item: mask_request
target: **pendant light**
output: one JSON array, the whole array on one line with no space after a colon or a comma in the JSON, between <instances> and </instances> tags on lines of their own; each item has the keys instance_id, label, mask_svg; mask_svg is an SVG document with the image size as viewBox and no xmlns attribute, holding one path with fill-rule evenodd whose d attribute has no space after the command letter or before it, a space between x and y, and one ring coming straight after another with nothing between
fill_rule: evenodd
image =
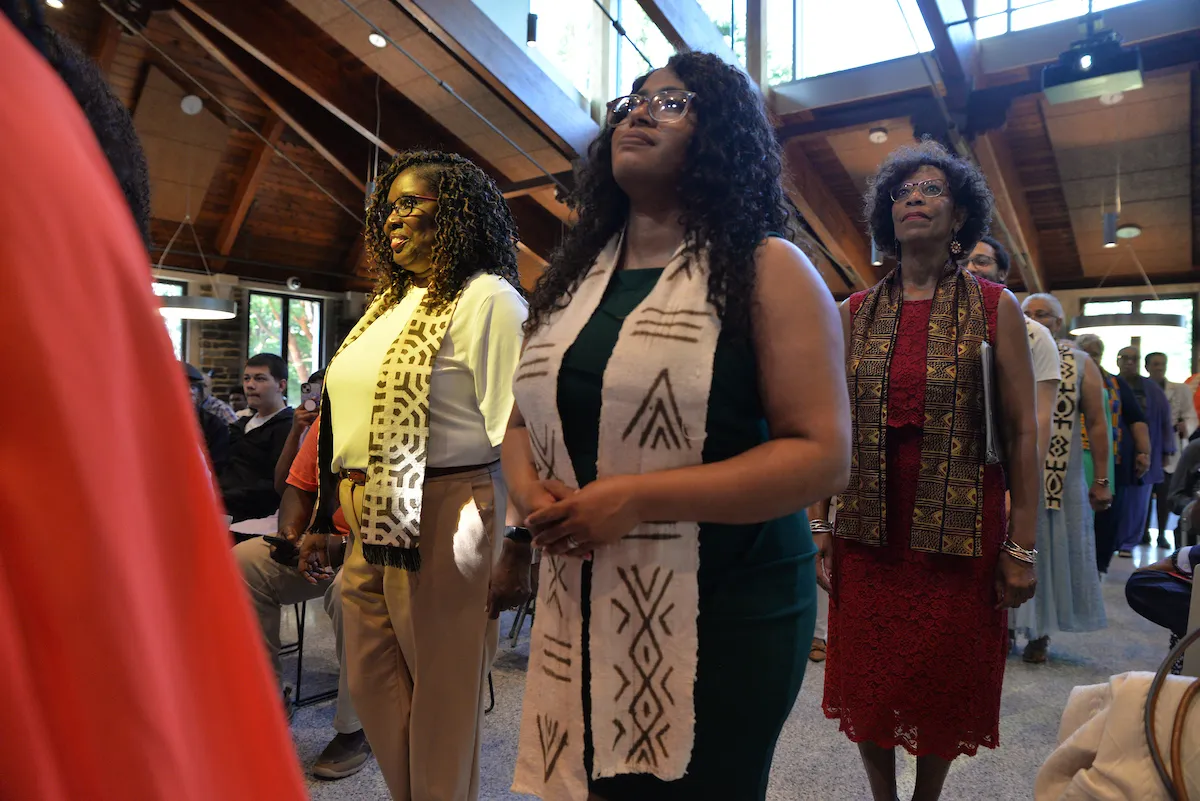
<instances>
[{"instance_id":1,"label":"pendant light","mask_svg":"<svg viewBox=\"0 0 1200 801\"><path fill-rule=\"evenodd\" d=\"M1087 333L1112 336L1130 340L1152 334L1184 329L1187 323L1183 315L1164 313L1130 312L1123 313L1092 315L1079 315L1072 319L1069 330L1072 337ZM1132 244L1128 243L1125 248L1132 257L1144 281L1150 290L1154 300L1159 300L1158 294L1138 258ZM1119 262L1114 260L1113 265L1101 281L1101 286Z\"/></svg>"},{"instance_id":2,"label":"pendant light","mask_svg":"<svg viewBox=\"0 0 1200 801\"><path fill-rule=\"evenodd\" d=\"M160 297L160 313L164 318L172 320L226 320L235 318L237 314L237 302L216 297L183 295ZM191 156L189 152L188 179L185 212L184 216L160 256L156 268L156 272L162 270L164 260L169 253L181 231L186 226L190 231L206 274L215 289L216 284L204 254L203 249L191 218Z\"/></svg>"},{"instance_id":3,"label":"pendant light","mask_svg":"<svg viewBox=\"0 0 1200 801\"><path fill-rule=\"evenodd\" d=\"M1072 321L1069 328L1071 335L1076 336L1086 333L1132 339L1186 327L1186 319L1180 314L1130 312L1124 313L1076 316ZM1110 249L1118 248L1119 239L1125 239L1127 244L1124 250L1130 254L1140 274L1155 300L1160 298L1142 265L1130 240L1142 232L1140 227L1131 224L1117 227L1121 210L1121 176L1120 119L1118 115L1116 136L1117 150L1115 199L1115 211L1105 212L1102 207L1104 247ZM1118 256L1100 281L1101 286L1121 261Z\"/></svg>"}]
</instances>

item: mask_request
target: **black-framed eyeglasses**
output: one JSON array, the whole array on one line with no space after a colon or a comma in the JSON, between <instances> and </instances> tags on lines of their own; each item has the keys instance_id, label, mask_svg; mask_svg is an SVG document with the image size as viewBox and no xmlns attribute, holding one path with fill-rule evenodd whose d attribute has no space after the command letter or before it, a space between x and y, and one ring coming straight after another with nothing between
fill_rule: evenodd
<instances>
[{"instance_id":1,"label":"black-framed eyeglasses","mask_svg":"<svg viewBox=\"0 0 1200 801\"><path fill-rule=\"evenodd\" d=\"M646 104L649 116L658 123L667 124L677 123L687 115L691 102L696 96L695 92L681 90L670 89L660 91L649 97L637 94L633 94L617 98L607 103L607 125L614 127L627 119L639 107Z\"/></svg>"},{"instance_id":2,"label":"black-framed eyeglasses","mask_svg":"<svg viewBox=\"0 0 1200 801\"><path fill-rule=\"evenodd\" d=\"M903 183L893 188L890 193L892 200L898 202L909 197L915 189L919 191L923 197L930 198L938 197L944 194L946 188L944 179L930 179L914 183Z\"/></svg>"},{"instance_id":3,"label":"black-framed eyeglasses","mask_svg":"<svg viewBox=\"0 0 1200 801\"><path fill-rule=\"evenodd\" d=\"M411 216L420 200L437 201L439 198L419 195L403 195L395 201L389 204L385 208L387 213L385 218L394 214L402 218Z\"/></svg>"}]
</instances>

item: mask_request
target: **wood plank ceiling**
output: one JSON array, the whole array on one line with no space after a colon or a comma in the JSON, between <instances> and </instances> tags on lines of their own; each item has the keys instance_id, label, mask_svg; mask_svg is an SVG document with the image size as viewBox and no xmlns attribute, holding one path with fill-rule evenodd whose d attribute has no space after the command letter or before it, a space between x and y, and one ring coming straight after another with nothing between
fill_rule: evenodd
<instances>
[{"instance_id":1,"label":"wood plank ceiling","mask_svg":"<svg viewBox=\"0 0 1200 801\"><path fill-rule=\"evenodd\" d=\"M532 117L529 100L482 68L484 55L464 52L430 11L433 0L355 0L359 11L479 110L538 163L532 164L399 51L368 43L369 25L339 0L178 0L174 11L151 14L143 33L166 57L128 33L117 34L96 0L72 0L61 10L46 12L51 23L102 61L115 93L137 116L155 81L166 80L176 93L197 93L228 132L206 187L193 187L193 215L202 246L216 269L275 281L298 273L310 288L365 288L359 220L369 161L377 144L385 161L394 150L418 146L454 150L470 157L512 191L510 201L523 234L522 277L530 284L570 219L538 167L562 175L577 154L579 136L563 138L545 120ZM1111 251L1101 241L1101 210L1112 207L1118 160L1122 176L1122 220L1143 228L1132 247L1151 276L1187 279L1200 269L1200 87L1196 71L1199 56L1162 49L1175 65L1149 70L1146 86L1112 107L1094 100L1051 106L1031 88L1013 94L1002 129L988 131L989 149L1000 150L1030 251L1050 288L1129 282L1137 272L1127 243ZM866 109L828 109L792 114L786 146L798 187L820 185L820 202L806 210L829 250L854 274L839 271L822 253L812 254L833 293L842 297L888 269L865 264L867 243L861 202L868 178L893 148L913 141L914 119L928 125L931 98L926 91L876 99L878 120ZM193 84L186 70L313 179L306 178ZM165 104L143 133L170 138L171 125L187 126L190 119ZM161 211L152 222L154 245L160 249L175 231L177 211ZM187 242L169 261L186 269L200 266ZM991 77L991 83L1031 81L1031 68ZM887 144L870 143L867 132L878 126L889 130ZM159 169L155 191L168 191L171 169ZM854 118L841 127L824 124L845 111Z\"/></svg>"}]
</instances>

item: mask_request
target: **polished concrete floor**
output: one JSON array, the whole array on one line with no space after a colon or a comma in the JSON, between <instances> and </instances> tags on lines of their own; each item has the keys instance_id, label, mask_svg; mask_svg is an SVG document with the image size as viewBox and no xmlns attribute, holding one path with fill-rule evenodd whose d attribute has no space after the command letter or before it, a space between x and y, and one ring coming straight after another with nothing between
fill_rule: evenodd
<instances>
[{"instance_id":1,"label":"polished concrete floor","mask_svg":"<svg viewBox=\"0 0 1200 801\"><path fill-rule=\"evenodd\" d=\"M1003 695L1000 748L955 761L942 798L997 801L1032 798L1033 779L1040 765L1056 744L1060 716L1072 687L1105 682L1111 675L1131 670L1155 670L1167 652L1168 634L1131 612L1124 598L1124 582L1134 567L1159 558L1164 552L1140 547L1132 559L1115 559L1103 589L1109 620L1108 630L1087 634L1063 634L1054 636L1048 664L1036 666L1023 663L1016 652L1009 660ZM810 664L804 686L778 744L767 798L773 801L871 799L856 749L820 711L824 666ZM515 650L503 640L494 670L496 709L487 716L483 747L481 800L497 801L529 798L510 793L528 650L528 624ZM337 684L329 622L316 602L310 606L303 693ZM374 760L360 774L333 783L309 779L309 789L313 800L360 799L386 801L388 795ZM328 702L298 710L291 728L300 760L310 764L331 736L332 704ZM916 762L903 753L900 762L901 798L911 792ZM508 631L511 615L502 618L502 634ZM294 659L285 662L285 674L295 671Z\"/></svg>"}]
</instances>

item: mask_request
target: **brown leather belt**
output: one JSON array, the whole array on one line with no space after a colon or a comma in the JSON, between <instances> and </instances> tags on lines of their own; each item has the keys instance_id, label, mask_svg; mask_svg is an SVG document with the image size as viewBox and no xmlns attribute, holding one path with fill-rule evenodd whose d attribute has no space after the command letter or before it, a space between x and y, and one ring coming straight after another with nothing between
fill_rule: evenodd
<instances>
[{"instance_id":1,"label":"brown leather belt","mask_svg":"<svg viewBox=\"0 0 1200 801\"><path fill-rule=\"evenodd\" d=\"M453 467L437 468L439 467L426 468L425 478L436 478L490 469L497 463L492 463ZM356 469L343 469L340 473L340 479L348 480L359 486L365 486L367 479L367 471Z\"/></svg>"}]
</instances>

